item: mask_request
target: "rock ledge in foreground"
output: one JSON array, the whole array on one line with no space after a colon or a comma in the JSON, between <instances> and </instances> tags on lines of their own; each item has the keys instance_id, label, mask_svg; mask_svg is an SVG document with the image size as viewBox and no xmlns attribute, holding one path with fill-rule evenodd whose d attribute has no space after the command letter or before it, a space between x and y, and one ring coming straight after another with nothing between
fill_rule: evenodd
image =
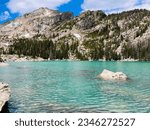
<instances>
[{"instance_id":1,"label":"rock ledge in foreground","mask_svg":"<svg viewBox=\"0 0 150 130\"><path fill-rule=\"evenodd\" d=\"M0 82L0 113L7 102L10 98L11 92L9 87L8 84L5 84Z\"/></svg>"},{"instance_id":2,"label":"rock ledge in foreground","mask_svg":"<svg viewBox=\"0 0 150 130\"><path fill-rule=\"evenodd\" d=\"M122 72L113 72L109 70L105 69L104 69L102 73L99 75L98 74L98 78L101 78L105 80L117 80L124 81L128 79L128 77L126 76L127 75Z\"/></svg>"}]
</instances>

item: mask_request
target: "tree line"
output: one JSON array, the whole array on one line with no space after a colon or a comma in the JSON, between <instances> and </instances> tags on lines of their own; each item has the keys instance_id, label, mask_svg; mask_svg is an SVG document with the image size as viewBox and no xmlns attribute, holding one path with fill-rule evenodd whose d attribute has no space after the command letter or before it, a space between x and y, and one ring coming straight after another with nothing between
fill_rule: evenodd
<instances>
[{"instance_id":1,"label":"tree line","mask_svg":"<svg viewBox=\"0 0 150 130\"><path fill-rule=\"evenodd\" d=\"M33 39L16 39L13 45L9 46L8 54L16 54L20 57L21 55L28 56L32 56L33 58L40 57L46 59L69 59L69 57L70 53L71 53L75 54L78 59L82 59L82 57L80 53L79 53L77 48L79 43L77 42L74 43L69 45L68 43L65 43L61 41L57 42L57 44L52 41L53 40L47 39L43 40Z\"/></svg>"},{"instance_id":2,"label":"tree line","mask_svg":"<svg viewBox=\"0 0 150 130\"><path fill-rule=\"evenodd\" d=\"M92 40L93 39L89 40L83 42L82 45L84 46L85 50L79 51L79 42L75 41L70 44L67 42L62 41L64 40L58 40L55 44L51 39L39 40L35 38L33 39L17 39L15 40L13 45L10 45L8 50L4 52L4 48L0 48L0 56L1 58L1 54L17 54L20 58L22 54L23 55L26 56L30 56L34 58L39 57L41 57L45 59L69 59L70 55L74 55L77 59L86 60L90 58L91 59L96 60L105 58L107 60L117 60L130 58L142 60L146 60L144 61L150 60L150 39L148 39L142 42L140 41L135 45L134 45L129 42L125 43L122 47L121 54L117 54L116 49L118 48L118 44L115 44L111 42L106 44L105 45L102 41Z\"/></svg>"}]
</instances>

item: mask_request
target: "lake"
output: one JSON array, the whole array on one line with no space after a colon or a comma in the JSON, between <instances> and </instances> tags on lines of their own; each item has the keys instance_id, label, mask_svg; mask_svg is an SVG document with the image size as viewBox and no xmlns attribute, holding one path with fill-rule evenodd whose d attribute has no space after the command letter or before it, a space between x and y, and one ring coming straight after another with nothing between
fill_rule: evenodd
<instances>
[{"instance_id":1,"label":"lake","mask_svg":"<svg viewBox=\"0 0 150 130\"><path fill-rule=\"evenodd\" d=\"M0 67L0 82L4 82L9 84L13 93L9 102L9 111L13 113L15 112L24 113L31 112L35 113L70 112L104 112L108 113L113 112L118 112L129 113L127 112L137 113L150 112L150 62L105 62L95 61L91 62L87 61L51 61L47 62L10 62L8 67ZM121 71L125 73L129 78L129 80L120 82L118 81L105 81L101 79L96 78L104 69L108 69L112 71Z\"/></svg>"}]
</instances>

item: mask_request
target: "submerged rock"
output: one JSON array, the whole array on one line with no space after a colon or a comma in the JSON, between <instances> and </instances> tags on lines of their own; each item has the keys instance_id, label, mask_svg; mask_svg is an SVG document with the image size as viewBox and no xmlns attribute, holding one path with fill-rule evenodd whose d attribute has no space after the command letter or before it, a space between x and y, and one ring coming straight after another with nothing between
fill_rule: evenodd
<instances>
[{"instance_id":1,"label":"submerged rock","mask_svg":"<svg viewBox=\"0 0 150 130\"><path fill-rule=\"evenodd\" d=\"M8 85L9 84L5 84L0 82L0 112L1 112L4 106L10 98L11 93L10 95L10 89Z\"/></svg>"},{"instance_id":2,"label":"submerged rock","mask_svg":"<svg viewBox=\"0 0 150 130\"><path fill-rule=\"evenodd\" d=\"M98 77L103 79L106 80L127 80L128 77L122 72L114 72L104 69L102 73L99 75L98 76Z\"/></svg>"}]
</instances>

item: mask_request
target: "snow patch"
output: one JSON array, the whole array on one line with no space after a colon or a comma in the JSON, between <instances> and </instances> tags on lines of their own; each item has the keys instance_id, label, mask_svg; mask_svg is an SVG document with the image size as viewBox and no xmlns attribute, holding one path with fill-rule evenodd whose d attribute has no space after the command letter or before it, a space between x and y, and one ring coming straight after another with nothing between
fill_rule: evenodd
<instances>
[{"instance_id":1,"label":"snow patch","mask_svg":"<svg viewBox=\"0 0 150 130\"><path fill-rule=\"evenodd\" d=\"M26 38L31 38L31 35L28 33L27 33L22 36Z\"/></svg>"},{"instance_id":2,"label":"snow patch","mask_svg":"<svg viewBox=\"0 0 150 130\"><path fill-rule=\"evenodd\" d=\"M118 55L121 54L122 48L122 46L119 46L116 51Z\"/></svg>"},{"instance_id":3,"label":"snow patch","mask_svg":"<svg viewBox=\"0 0 150 130\"><path fill-rule=\"evenodd\" d=\"M81 35L80 35L76 33L72 34L78 39L80 40L81 39Z\"/></svg>"}]
</instances>

